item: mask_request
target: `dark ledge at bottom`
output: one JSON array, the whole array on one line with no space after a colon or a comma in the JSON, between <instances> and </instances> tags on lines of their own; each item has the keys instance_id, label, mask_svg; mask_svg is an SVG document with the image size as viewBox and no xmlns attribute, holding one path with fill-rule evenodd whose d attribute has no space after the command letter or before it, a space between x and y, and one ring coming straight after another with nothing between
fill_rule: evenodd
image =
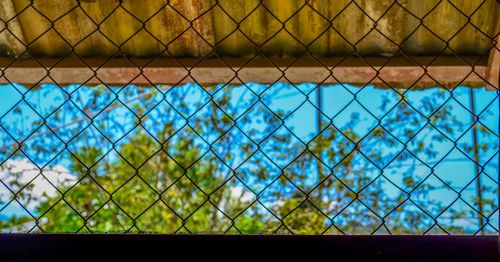
<instances>
[{"instance_id":1,"label":"dark ledge at bottom","mask_svg":"<svg viewBox=\"0 0 500 262\"><path fill-rule=\"evenodd\" d=\"M128 260L145 261L153 259L167 261L271 261L427 261L499 261L498 236L349 236L275 235L172 235L150 234L0 234L0 261L121 261Z\"/></svg>"}]
</instances>

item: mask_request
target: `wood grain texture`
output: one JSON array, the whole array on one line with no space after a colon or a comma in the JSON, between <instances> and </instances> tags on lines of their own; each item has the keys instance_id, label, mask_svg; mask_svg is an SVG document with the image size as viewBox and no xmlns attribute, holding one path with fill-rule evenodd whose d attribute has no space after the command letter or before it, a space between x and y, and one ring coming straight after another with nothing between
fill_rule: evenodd
<instances>
[{"instance_id":1,"label":"wood grain texture","mask_svg":"<svg viewBox=\"0 0 500 262\"><path fill-rule=\"evenodd\" d=\"M446 55L477 55L488 56L495 30L500 4L494 0L477 1L403 0L399 1L385 0L374 1L364 0L355 1L343 0L248 0L244 1L222 0L126 0L120 1L102 0L88 1L66 0L35 0L32 6L29 0L1 1L0 16L4 21L9 20L9 27L15 36L26 42L30 54L37 57L62 57L73 52L82 57L108 57L114 55L140 57L172 56L179 57L231 56L252 58L257 55L280 57L295 57L305 54L320 56L371 55L391 55L401 51L407 54L434 55L442 53ZM13 56L23 52L23 45L16 41L4 30L0 34L0 45L4 54Z\"/></svg>"},{"instance_id":2,"label":"wood grain texture","mask_svg":"<svg viewBox=\"0 0 500 262\"><path fill-rule=\"evenodd\" d=\"M0 18L2 19L0 22L0 56L9 56L16 57L24 55L26 50L25 45L24 35L21 28L19 21L16 16L16 11L13 4L12 0L5 0L0 2Z\"/></svg>"},{"instance_id":3,"label":"wood grain texture","mask_svg":"<svg viewBox=\"0 0 500 262\"><path fill-rule=\"evenodd\" d=\"M496 22L497 26L496 27L497 36L496 34L496 44L491 47L490 55L488 61L488 66L486 76L487 83L486 88L493 90L500 90L500 18L498 18ZM500 9L497 9L497 13L500 13Z\"/></svg>"},{"instance_id":4,"label":"wood grain texture","mask_svg":"<svg viewBox=\"0 0 500 262\"><path fill-rule=\"evenodd\" d=\"M52 83L62 85L74 83L89 85L105 84L110 85L122 85L133 84L141 86L162 85L175 85L193 82L205 85L223 83L238 85L248 82L269 83L279 82L300 83L319 83L324 84L347 83L361 86L372 85L382 88L405 88L419 89L440 86L446 88L453 88L460 84L475 87L484 86L484 81L488 67L485 59L473 69L467 64L477 62L477 57L464 57L460 59L453 57L442 57L435 61L433 57L422 57L412 60L402 57L391 59L381 57L351 58L347 59L339 58L321 59L322 66L318 66L317 60L311 57L298 60L281 58L270 61L263 58L255 59L250 63L244 58L208 59L201 61L197 59L184 59L160 58L151 63L149 59L118 59L105 63L106 59L87 59L83 61L74 57L63 60L53 59L21 60L12 62L8 59L0 59L0 67L4 73L0 80L0 84L15 82L27 85L36 89L41 83Z\"/></svg>"}]
</instances>

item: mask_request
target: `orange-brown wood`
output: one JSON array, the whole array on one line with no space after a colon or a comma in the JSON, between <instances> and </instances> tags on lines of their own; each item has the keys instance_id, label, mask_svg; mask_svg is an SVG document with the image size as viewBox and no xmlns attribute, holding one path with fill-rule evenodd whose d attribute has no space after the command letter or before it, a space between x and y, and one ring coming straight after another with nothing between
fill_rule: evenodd
<instances>
[{"instance_id":1,"label":"orange-brown wood","mask_svg":"<svg viewBox=\"0 0 500 262\"><path fill-rule=\"evenodd\" d=\"M400 57L396 58L373 57L365 58L327 58L323 59L305 58L299 60L287 59L208 59L204 60L188 59L171 59L165 58L152 60L142 59L126 59L122 58L109 61L102 59L92 59L80 60L75 58L63 60L48 59L30 60L16 60L0 59L0 66L4 74L0 78L0 83L18 83L34 86L44 83L55 83L62 85L75 83L89 85L105 84L110 85L121 85L132 84L144 86L159 85L173 85L194 82L205 85L224 83L235 85L249 82L268 83L280 82L299 83L309 82L321 84L346 83L361 85L373 85L385 88L414 88L440 87L452 88L458 85L484 86L488 67L486 61L477 57L466 57L462 58L444 57L437 59L430 57L420 57L409 59Z\"/></svg>"}]
</instances>

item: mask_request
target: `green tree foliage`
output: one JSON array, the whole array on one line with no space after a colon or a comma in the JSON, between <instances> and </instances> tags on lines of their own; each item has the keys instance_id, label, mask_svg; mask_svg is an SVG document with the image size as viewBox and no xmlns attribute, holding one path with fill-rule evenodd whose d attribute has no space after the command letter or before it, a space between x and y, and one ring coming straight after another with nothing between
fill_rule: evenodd
<instances>
[{"instance_id":1,"label":"green tree foliage","mask_svg":"<svg viewBox=\"0 0 500 262\"><path fill-rule=\"evenodd\" d=\"M446 138L440 135L418 136L419 130L429 126L452 135L466 126L452 114L450 105L437 108L446 95L443 91L422 99L420 105L411 105L402 96L396 104L386 98L379 109L386 114L381 121L362 134L357 130L364 120L355 113L341 126L335 126L330 118L325 117L322 128L310 141L303 141L285 123L294 111L271 111L272 95L258 99L259 91L253 91L251 98L238 94L235 87L225 87L215 92L212 100L207 94L198 95L190 93L195 88L171 90L168 98L156 90L147 95L138 94L140 99L122 109L129 115L118 116L113 111L102 113L99 101L110 101L114 97L102 98L108 91L103 87L94 91L91 101L84 106L84 112L94 120L84 128L71 132L74 137L69 140L70 169L78 179L59 189L57 196L23 201L36 203L34 215L39 224L33 230L48 232L128 232L189 233L200 232L245 233L356 234L383 233L466 232L462 227L440 227L433 220L446 210L453 213L456 219L470 215L457 211L434 199L425 198L435 187L425 180L430 174L416 175L414 167L404 171L401 163L436 160L439 150L434 146ZM12 229L31 220L29 216L13 218L0 226ZM402 169L397 179L384 171L389 166ZM30 195L28 187L16 196L22 200ZM42 154L53 149L47 146L37 150ZM133 123L127 126L124 122L132 119Z\"/></svg>"}]
</instances>

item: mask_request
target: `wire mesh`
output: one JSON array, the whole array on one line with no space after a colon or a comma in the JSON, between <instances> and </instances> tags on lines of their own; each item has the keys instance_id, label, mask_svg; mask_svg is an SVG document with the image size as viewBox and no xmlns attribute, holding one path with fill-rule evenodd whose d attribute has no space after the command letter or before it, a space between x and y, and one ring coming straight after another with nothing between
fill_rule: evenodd
<instances>
[{"instance_id":1,"label":"wire mesh","mask_svg":"<svg viewBox=\"0 0 500 262\"><path fill-rule=\"evenodd\" d=\"M420 7L410 1L381 1L375 11L367 1L189 1L97 1L23 1L3 1L0 43L10 43L0 48L3 56L12 59L1 70L7 84L1 86L3 104L0 109L0 229L4 232L104 232L209 233L332 234L498 234L498 90L470 89L461 86L472 75L482 78L483 85L495 86L475 70L496 49L495 15L487 16L498 4L494 0L462 4L450 0L432 1ZM143 71L165 56L184 67L183 57L195 57L197 61L176 84L168 85L151 81ZM425 71L412 83L397 85L379 78L380 71L397 57L404 57ZM471 68L459 83L444 83L427 72L427 67L445 56L452 56ZM208 86L191 73L202 61L216 59L233 71L234 76L227 82ZM50 71L67 58L76 59L93 71L86 82L63 85ZM334 71L339 63L353 57L362 61L376 74L369 81L355 85L345 83ZM296 84L285 73L305 56L328 72L328 77L315 83ZM282 75L272 83L248 83L238 74L246 65L260 58L273 65ZM46 71L36 83L26 87L10 80L7 73L13 65L28 58ZM99 71L117 59L141 70L120 87L100 79ZM247 62L240 68L229 66L228 56L243 57ZM381 66L372 65L367 56L382 55L387 59ZM418 91L424 78L431 78L435 88ZM422 65L413 57L420 53L432 56L426 65ZM290 58L290 63L284 67L274 63L276 56ZM337 65L327 65L322 57L341 57ZM55 58L54 66L44 66L43 57ZM89 63L87 57L101 57L98 67ZM137 78L144 78L149 84L145 86L133 85ZM91 79L98 79L102 84L89 86ZM146 62L139 65L133 57L142 57ZM338 84L327 84L327 78L334 78ZM463 44L470 36L476 41Z\"/></svg>"}]
</instances>

